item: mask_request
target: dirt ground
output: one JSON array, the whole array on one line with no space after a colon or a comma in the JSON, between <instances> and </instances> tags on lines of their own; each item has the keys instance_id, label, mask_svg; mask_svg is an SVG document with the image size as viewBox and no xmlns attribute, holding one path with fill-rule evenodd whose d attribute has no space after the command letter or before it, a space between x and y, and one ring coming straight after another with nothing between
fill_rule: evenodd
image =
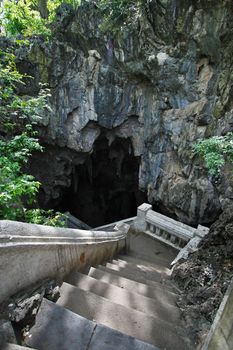
<instances>
[{"instance_id":1,"label":"dirt ground","mask_svg":"<svg viewBox=\"0 0 233 350\"><path fill-rule=\"evenodd\" d=\"M201 243L198 251L190 255L188 260L177 264L174 269L172 277L181 291L181 296L179 300L179 305L183 311L183 315L187 329L192 339L195 344L201 343L205 337L213 321L218 308L229 284L233 276L233 206L222 213L217 221L211 227L209 233Z\"/></svg>"}]
</instances>

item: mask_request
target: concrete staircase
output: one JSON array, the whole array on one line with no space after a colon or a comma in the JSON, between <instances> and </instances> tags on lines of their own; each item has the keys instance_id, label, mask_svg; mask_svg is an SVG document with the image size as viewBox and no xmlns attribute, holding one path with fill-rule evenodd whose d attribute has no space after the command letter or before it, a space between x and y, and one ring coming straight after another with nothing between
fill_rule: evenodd
<instances>
[{"instance_id":1,"label":"concrete staircase","mask_svg":"<svg viewBox=\"0 0 233 350\"><path fill-rule=\"evenodd\" d=\"M144 235L134 235L131 240L131 252L127 255L123 255L112 261L97 267L90 267L85 273L74 272L66 278L61 287L61 296L56 304L44 299L34 325L25 340L25 345L41 350L154 350L158 349L175 350L186 350L190 348L183 332L180 311L176 304L178 292L171 282L169 266L177 253L173 248L166 246L150 237Z\"/></svg>"}]
</instances>

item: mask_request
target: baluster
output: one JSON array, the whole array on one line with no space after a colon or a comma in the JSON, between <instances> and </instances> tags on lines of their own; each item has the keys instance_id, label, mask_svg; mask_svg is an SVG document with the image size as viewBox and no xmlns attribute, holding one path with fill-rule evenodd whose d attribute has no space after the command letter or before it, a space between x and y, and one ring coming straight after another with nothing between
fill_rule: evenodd
<instances>
[{"instance_id":1,"label":"baluster","mask_svg":"<svg viewBox=\"0 0 233 350\"><path fill-rule=\"evenodd\" d=\"M183 240L181 239L179 239L178 244L179 247L182 248L183 248Z\"/></svg>"},{"instance_id":2,"label":"baluster","mask_svg":"<svg viewBox=\"0 0 233 350\"><path fill-rule=\"evenodd\" d=\"M175 235L171 235L170 239L171 243L176 244L177 238Z\"/></svg>"},{"instance_id":3,"label":"baluster","mask_svg":"<svg viewBox=\"0 0 233 350\"><path fill-rule=\"evenodd\" d=\"M184 248L187 243L186 241L182 240L181 245L182 248Z\"/></svg>"},{"instance_id":4,"label":"baluster","mask_svg":"<svg viewBox=\"0 0 233 350\"><path fill-rule=\"evenodd\" d=\"M150 231L151 233L155 233L155 228L153 224L150 224Z\"/></svg>"}]
</instances>

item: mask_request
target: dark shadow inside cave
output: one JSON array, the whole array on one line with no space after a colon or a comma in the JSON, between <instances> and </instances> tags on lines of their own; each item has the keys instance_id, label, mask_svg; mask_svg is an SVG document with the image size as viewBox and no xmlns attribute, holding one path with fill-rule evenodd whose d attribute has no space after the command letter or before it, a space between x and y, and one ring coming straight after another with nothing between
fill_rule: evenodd
<instances>
[{"instance_id":1,"label":"dark shadow inside cave","mask_svg":"<svg viewBox=\"0 0 233 350\"><path fill-rule=\"evenodd\" d=\"M130 139L123 139L117 138L109 145L107 138L102 137L96 140L93 153L86 159L85 163L77 166L73 169L71 186L63 194L59 206L55 208L63 212L68 211L73 215L92 227L99 226L136 215L137 206L146 201L146 197L144 193L138 190L138 184L140 157L135 157Z\"/></svg>"}]
</instances>

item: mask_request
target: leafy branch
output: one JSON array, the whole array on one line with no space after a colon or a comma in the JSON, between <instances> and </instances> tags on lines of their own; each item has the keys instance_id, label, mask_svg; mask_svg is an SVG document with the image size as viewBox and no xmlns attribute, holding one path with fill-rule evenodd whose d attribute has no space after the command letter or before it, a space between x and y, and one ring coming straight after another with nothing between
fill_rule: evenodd
<instances>
[{"instance_id":1,"label":"leafy branch","mask_svg":"<svg viewBox=\"0 0 233 350\"><path fill-rule=\"evenodd\" d=\"M42 89L37 97L30 97L24 98L16 94L16 86L23 83L23 76L17 70L15 62L15 56L9 52L0 51L0 112L1 130L5 131L0 138L0 219L5 219L35 222L61 226L64 223L60 219L61 215L50 210L49 212L38 209L28 209L35 201L40 184L32 175L27 174L22 170L34 151L41 152L43 149L36 137L37 133L33 129L33 124L36 124L41 118L47 105L48 90Z\"/></svg>"},{"instance_id":2,"label":"leafy branch","mask_svg":"<svg viewBox=\"0 0 233 350\"><path fill-rule=\"evenodd\" d=\"M20 0L16 1L8 0L4 0L4 2L1 11L1 24L3 28L3 34L7 36L16 37L20 35L26 38L33 36L41 36L45 38L49 38L52 35L51 26L56 18L56 12L59 6L64 2L65 2L73 6L74 9L81 4L81 0L68 0L64 1L60 0Z\"/></svg>"},{"instance_id":3,"label":"leafy branch","mask_svg":"<svg viewBox=\"0 0 233 350\"><path fill-rule=\"evenodd\" d=\"M197 154L203 158L206 164L208 170L211 175L216 176L220 174L222 168L227 161L233 164L233 133L230 132L223 136L214 136L210 138L201 141L194 145L194 149Z\"/></svg>"}]
</instances>

